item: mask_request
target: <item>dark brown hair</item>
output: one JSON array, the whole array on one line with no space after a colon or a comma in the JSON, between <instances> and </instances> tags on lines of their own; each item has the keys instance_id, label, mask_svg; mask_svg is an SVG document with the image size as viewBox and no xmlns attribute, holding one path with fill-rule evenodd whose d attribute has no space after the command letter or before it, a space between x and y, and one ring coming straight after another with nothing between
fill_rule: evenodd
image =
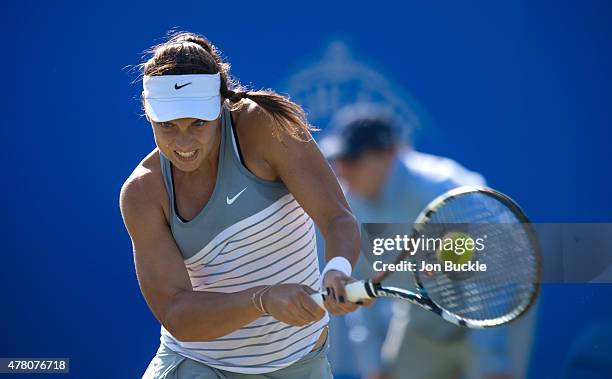
<instances>
[{"instance_id":1,"label":"dark brown hair","mask_svg":"<svg viewBox=\"0 0 612 379\"><path fill-rule=\"evenodd\" d=\"M279 136L278 131L283 131L295 138L302 140L310 139L309 130L313 130L308 123L304 112L302 108L287 98L269 89L253 91L246 88L230 76L230 64L223 61L218 49L205 37L189 32L173 32L166 42L153 47L148 51L153 55L141 65L142 73L149 76L169 75L204 74L220 73L221 82L220 87L220 93L222 97L230 101L232 110L239 109L243 104L242 99L247 98L255 102L270 116L273 121L275 133Z\"/></svg>"}]
</instances>

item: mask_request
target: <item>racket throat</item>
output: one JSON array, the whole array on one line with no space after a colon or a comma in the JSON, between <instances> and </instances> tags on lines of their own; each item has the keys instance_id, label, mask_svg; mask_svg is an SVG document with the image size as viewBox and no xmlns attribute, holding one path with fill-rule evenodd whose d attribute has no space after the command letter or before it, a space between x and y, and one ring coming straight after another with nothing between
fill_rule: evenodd
<instances>
[{"instance_id":1,"label":"racket throat","mask_svg":"<svg viewBox=\"0 0 612 379\"><path fill-rule=\"evenodd\" d=\"M381 289L381 284L379 283L375 283L368 280L364 282L364 286L366 292L370 298L374 298L378 297L377 292L377 291Z\"/></svg>"}]
</instances>

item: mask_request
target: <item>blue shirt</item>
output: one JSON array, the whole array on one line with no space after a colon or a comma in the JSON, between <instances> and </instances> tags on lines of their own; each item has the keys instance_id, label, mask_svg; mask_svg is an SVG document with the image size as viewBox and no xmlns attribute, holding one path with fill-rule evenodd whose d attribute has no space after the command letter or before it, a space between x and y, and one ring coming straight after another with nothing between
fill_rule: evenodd
<instances>
[{"instance_id":1,"label":"blue shirt","mask_svg":"<svg viewBox=\"0 0 612 379\"><path fill-rule=\"evenodd\" d=\"M362 198L346 191L347 200L354 214L360 223L413 223L420 212L433 199L451 189L464 185L485 185L485 179L479 174L468 170L453 160L411 150L399 154L393 163L386 183L381 193L375 201ZM395 316L404 317L408 314L408 327L434 340L447 340L457 338L470 338L476 351L488 351L490 359L481 364L489 366L479 371L498 372L508 369L505 357L505 339L502 332L474 333L478 338L466 335L467 330L449 323L423 309L406 304L406 308ZM381 370L384 365L380 358L380 354L386 333L381 333L380 329L385 329L389 322L391 301L379 301L368 309L360 310L346 317L349 329L349 336L358 335L362 337L358 340L352 338L360 370L364 374ZM371 267L366 260L361 258L355 275L366 278L374 275Z\"/></svg>"}]
</instances>

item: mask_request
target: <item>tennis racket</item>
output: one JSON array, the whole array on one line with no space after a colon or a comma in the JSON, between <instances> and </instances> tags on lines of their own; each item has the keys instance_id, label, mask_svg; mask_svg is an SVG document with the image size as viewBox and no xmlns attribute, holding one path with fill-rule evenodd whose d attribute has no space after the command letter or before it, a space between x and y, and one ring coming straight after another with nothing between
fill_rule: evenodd
<instances>
[{"instance_id":1,"label":"tennis racket","mask_svg":"<svg viewBox=\"0 0 612 379\"><path fill-rule=\"evenodd\" d=\"M468 272L415 270L407 272L380 271L372 280L353 282L345 287L349 302L356 302L363 299L382 297L402 299L427 309L453 324L477 329L501 325L516 319L526 312L536 299L539 289L541 270L540 248L534 231L525 214L515 202L506 195L486 187L465 186L451 190L435 199L419 214L412 229L411 238L438 238L451 235L472 236L485 236L484 247L469 258L487 266L486 271ZM442 264L440 249L425 249L421 247L399 252L392 262L408 261L420 264ZM396 284L399 275L400 286L414 281L415 292L384 283L392 275ZM318 293L310 296L322 307L326 293Z\"/></svg>"}]
</instances>

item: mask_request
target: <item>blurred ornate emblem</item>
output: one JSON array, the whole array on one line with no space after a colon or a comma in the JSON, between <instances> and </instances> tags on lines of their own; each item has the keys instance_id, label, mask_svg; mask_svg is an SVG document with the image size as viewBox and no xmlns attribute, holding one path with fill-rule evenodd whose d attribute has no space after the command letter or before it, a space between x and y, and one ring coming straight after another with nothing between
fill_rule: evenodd
<instances>
[{"instance_id":1,"label":"blurred ornate emblem","mask_svg":"<svg viewBox=\"0 0 612 379\"><path fill-rule=\"evenodd\" d=\"M307 113L309 122L323 131L329 130L333 114L342 107L359 103L373 103L385 108L392 113L404 130L406 137L420 126L420 121L414 108L410 103L414 104L407 92L394 85L385 77L367 65L354 59L346 44L340 41L333 41L328 45L323 57L291 75L281 87L295 101L303 107Z\"/></svg>"}]
</instances>

